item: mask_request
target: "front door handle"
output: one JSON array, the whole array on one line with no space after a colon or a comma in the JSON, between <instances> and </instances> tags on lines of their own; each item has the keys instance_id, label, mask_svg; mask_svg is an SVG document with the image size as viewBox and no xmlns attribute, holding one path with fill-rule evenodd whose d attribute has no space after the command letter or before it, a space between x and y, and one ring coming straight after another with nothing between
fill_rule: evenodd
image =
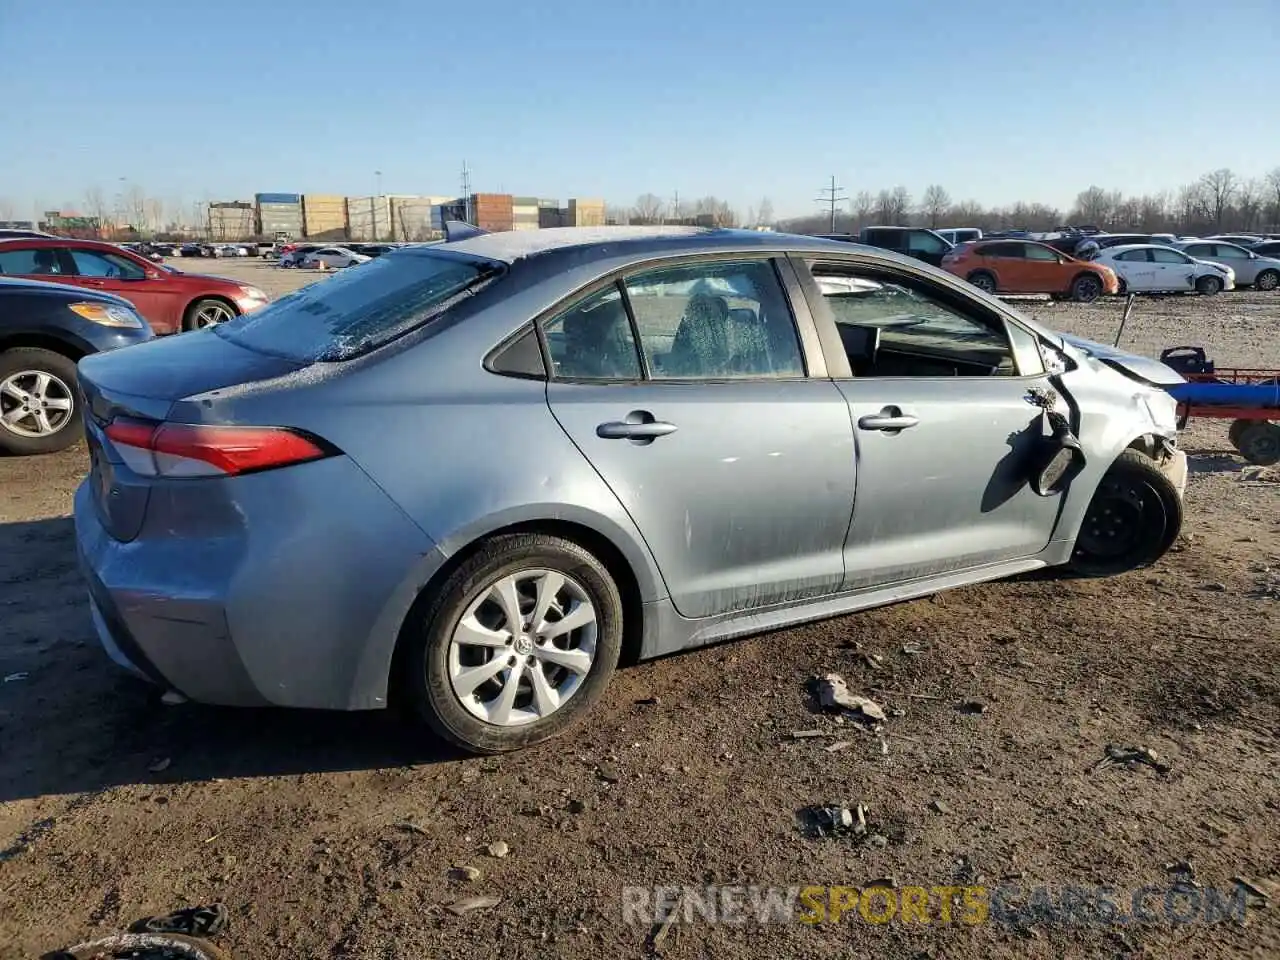
<instances>
[{"instance_id":1,"label":"front door handle","mask_svg":"<svg viewBox=\"0 0 1280 960\"><path fill-rule=\"evenodd\" d=\"M891 432L896 432L916 426L919 422L919 418L913 415L905 414L896 405L883 408L878 414L862 416L857 423L861 429Z\"/></svg>"},{"instance_id":2,"label":"front door handle","mask_svg":"<svg viewBox=\"0 0 1280 960\"><path fill-rule=\"evenodd\" d=\"M87 286L100 287L105 286L105 280L93 278L88 278L80 277L79 282Z\"/></svg>"},{"instance_id":3,"label":"front door handle","mask_svg":"<svg viewBox=\"0 0 1280 960\"><path fill-rule=\"evenodd\" d=\"M641 443L650 443L655 439L675 432L677 428L675 424L658 420L648 411L640 410L630 412L624 420L607 422L599 424L596 429L597 436L604 439L626 439Z\"/></svg>"}]
</instances>

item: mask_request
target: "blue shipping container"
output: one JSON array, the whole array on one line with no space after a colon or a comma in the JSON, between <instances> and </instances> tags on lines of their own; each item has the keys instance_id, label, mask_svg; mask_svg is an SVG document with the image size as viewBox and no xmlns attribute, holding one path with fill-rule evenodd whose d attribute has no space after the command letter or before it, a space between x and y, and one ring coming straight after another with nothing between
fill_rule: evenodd
<instances>
[{"instance_id":1,"label":"blue shipping container","mask_svg":"<svg viewBox=\"0 0 1280 960\"><path fill-rule=\"evenodd\" d=\"M258 204L293 204L301 202L301 195L294 193L260 193L255 195L255 199Z\"/></svg>"}]
</instances>

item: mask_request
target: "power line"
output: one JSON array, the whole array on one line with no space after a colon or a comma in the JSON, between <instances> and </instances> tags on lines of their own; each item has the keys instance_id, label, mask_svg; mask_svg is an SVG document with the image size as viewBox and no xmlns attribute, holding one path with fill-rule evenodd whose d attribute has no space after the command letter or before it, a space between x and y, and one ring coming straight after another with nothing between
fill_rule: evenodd
<instances>
[{"instance_id":1,"label":"power line","mask_svg":"<svg viewBox=\"0 0 1280 960\"><path fill-rule=\"evenodd\" d=\"M843 187L837 186L836 178L833 174L830 179L830 185L821 189L822 196L816 198L815 202L828 204L830 208L830 226L832 234L836 232L837 204L845 201L849 198L843 192Z\"/></svg>"}]
</instances>

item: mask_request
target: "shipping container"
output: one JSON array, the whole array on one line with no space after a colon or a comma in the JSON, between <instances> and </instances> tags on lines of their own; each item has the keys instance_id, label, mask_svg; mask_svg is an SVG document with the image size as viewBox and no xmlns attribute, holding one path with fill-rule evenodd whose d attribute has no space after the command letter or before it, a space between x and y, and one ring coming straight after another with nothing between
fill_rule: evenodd
<instances>
[{"instance_id":1,"label":"shipping container","mask_svg":"<svg viewBox=\"0 0 1280 960\"><path fill-rule=\"evenodd\" d=\"M586 199L570 198L567 213L567 226L602 226L605 221L605 202L600 199Z\"/></svg>"},{"instance_id":2,"label":"shipping container","mask_svg":"<svg viewBox=\"0 0 1280 960\"><path fill-rule=\"evenodd\" d=\"M539 212L539 228L552 228L565 226L567 222L567 211L561 208L555 207L540 207Z\"/></svg>"},{"instance_id":3,"label":"shipping container","mask_svg":"<svg viewBox=\"0 0 1280 960\"><path fill-rule=\"evenodd\" d=\"M339 195L305 194L302 199L304 236L312 239L335 240L345 239L347 234L347 210L346 197Z\"/></svg>"},{"instance_id":4,"label":"shipping container","mask_svg":"<svg viewBox=\"0 0 1280 960\"><path fill-rule=\"evenodd\" d=\"M386 195L377 196L347 197L348 234L351 240L365 242L390 239L392 226L391 217L390 200Z\"/></svg>"},{"instance_id":5,"label":"shipping container","mask_svg":"<svg viewBox=\"0 0 1280 960\"><path fill-rule=\"evenodd\" d=\"M256 204L260 206L264 204L298 204L301 200L301 195L294 193L260 193L255 195L254 199Z\"/></svg>"},{"instance_id":6,"label":"shipping container","mask_svg":"<svg viewBox=\"0 0 1280 960\"><path fill-rule=\"evenodd\" d=\"M439 238L442 234L443 226L439 216L441 202L449 202L453 198L434 196L399 196L390 198L390 238L395 241L420 242Z\"/></svg>"},{"instance_id":7,"label":"shipping container","mask_svg":"<svg viewBox=\"0 0 1280 960\"><path fill-rule=\"evenodd\" d=\"M253 204L246 201L212 202L207 206L206 227L209 239L220 241L237 241L251 238L256 233L254 209Z\"/></svg>"}]
</instances>

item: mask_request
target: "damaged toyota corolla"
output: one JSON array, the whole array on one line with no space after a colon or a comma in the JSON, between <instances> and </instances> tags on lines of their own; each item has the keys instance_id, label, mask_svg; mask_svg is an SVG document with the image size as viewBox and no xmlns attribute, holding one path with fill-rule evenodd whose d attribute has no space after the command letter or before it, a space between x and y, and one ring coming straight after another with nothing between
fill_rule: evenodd
<instances>
[{"instance_id":1,"label":"damaged toyota corolla","mask_svg":"<svg viewBox=\"0 0 1280 960\"><path fill-rule=\"evenodd\" d=\"M80 361L92 471L75 496L76 534L98 633L111 658L175 696L216 704L374 710L400 699L447 739L477 753L515 749L560 734L599 701L617 664L1054 565L1095 577L1146 566L1161 557L1179 534L1187 463L1176 445L1175 406L1160 386L1182 381L1167 366L1050 332L956 277L887 251L814 238L699 228L557 229L492 235L454 224L447 243L402 249L217 327Z\"/></svg>"}]
</instances>

